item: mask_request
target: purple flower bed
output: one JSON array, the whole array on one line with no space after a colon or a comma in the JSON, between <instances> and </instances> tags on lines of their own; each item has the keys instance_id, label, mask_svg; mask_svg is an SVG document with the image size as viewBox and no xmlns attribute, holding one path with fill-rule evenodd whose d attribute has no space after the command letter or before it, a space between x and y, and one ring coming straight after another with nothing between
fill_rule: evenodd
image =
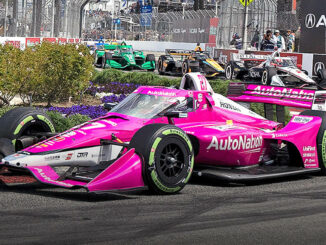
<instances>
[{"instance_id":1,"label":"purple flower bed","mask_svg":"<svg viewBox=\"0 0 326 245\"><path fill-rule=\"evenodd\" d=\"M68 108L62 107L50 107L46 109L49 111L56 111L63 114L67 115L71 115L78 114L86 115L93 119L104 115L108 112L102 107L104 106L91 106L81 105L77 105Z\"/></svg>"},{"instance_id":2,"label":"purple flower bed","mask_svg":"<svg viewBox=\"0 0 326 245\"><path fill-rule=\"evenodd\" d=\"M118 96L114 94L113 95L107 96L105 96L101 99L102 103L111 103L120 102L126 98L127 96L124 94L122 94Z\"/></svg>"},{"instance_id":3,"label":"purple flower bed","mask_svg":"<svg viewBox=\"0 0 326 245\"><path fill-rule=\"evenodd\" d=\"M126 83L112 82L103 86L97 86L90 82L90 86L87 90L88 93L94 96L95 96L96 93L103 93L124 94L129 94L131 93L139 87L140 85L130 83Z\"/></svg>"}]
</instances>

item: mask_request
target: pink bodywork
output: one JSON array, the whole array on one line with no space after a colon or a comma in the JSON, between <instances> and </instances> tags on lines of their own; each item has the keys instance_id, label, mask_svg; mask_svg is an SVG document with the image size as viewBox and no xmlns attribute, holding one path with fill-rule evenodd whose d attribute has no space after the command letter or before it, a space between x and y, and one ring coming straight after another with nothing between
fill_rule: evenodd
<instances>
[{"instance_id":1,"label":"pink bodywork","mask_svg":"<svg viewBox=\"0 0 326 245\"><path fill-rule=\"evenodd\" d=\"M312 107L315 94L315 90L308 90L291 88L279 87L256 85L251 84L247 85L245 91L243 91L241 95L233 95L232 93L228 95L228 98L234 101L242 102L255 103L266 103L280 105L282 106L295 107L307 109L311 109ZM230 86L235 87L243 86L243 84L239 83L235 83Z\"/></svg>"},{"instance_id":2,"label":"pink bodywork","mask_svg":"<svg viewBox=\"0 0 326 245\"><path fill-rule=\"evenodd\" d=\"M165 89L161 87L139 87L135 93L174 97L193 97L195 102L194 111L188 113L188 118L173 118L174 124L184 130L190 137L198 139L199 144L198 153L195 158L195 165L238 166L246 166L255 165L261 162L264 155L268 152L270 143L283 141L292 143L299 150L305 168L318 168L318 163L316 139L321 122L319 117L300 116L300 119L306 118L308 122L300 122L300 120L294 119L284 128L278 123L242 114L215 106L211 94L205 91L194 91L170 89ZM164 117L149 119L137 118L115 113L108 113L106 116L99 118L23 150L33 154L64 149L68 152L72 149L100 145L100 139L111 140L111 134L113 133L124 142L129 142L136 131L145 125L155 123L168 123L168 119ZM144 181L142 175L142 159L132 148L105 170L89 183L68 180L58 181L58 176L50 166L40 167L27 166L37 179L44 183L53 184L68 188L77 187L83 187L93 192L144 187ZM307 96L307 104L311 99L310 90ZM295 102L295 98L290 97L291 101Z\"/></svg>"}]
</instances>

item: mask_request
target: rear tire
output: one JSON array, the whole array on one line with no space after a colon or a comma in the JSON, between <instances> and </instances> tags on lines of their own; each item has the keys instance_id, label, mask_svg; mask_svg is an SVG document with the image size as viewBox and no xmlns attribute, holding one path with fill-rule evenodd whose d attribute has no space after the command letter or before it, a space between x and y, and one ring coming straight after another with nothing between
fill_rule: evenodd
<instances>
[{"instance_id":1,"label":"rear tire","mask_svg":"<svg viewBox=\"0 0 326 245\"><path fill-rule=\"evenodd\" d=\"M318 79L321 81L322 81L326 80L326 69L319 69L317 72Z\"/></svg>"},{"instance_id":2,"label":"rear tire","mask_svg":"<svg viewBox=\"0 0 326 245\"><path fill-rule=\"evenodd\" d=\"M182 74L184 75L188 73L189 71L189 65L187 61L184 61L182 64Z\"/></svg>"},{"instance_id":3,"label":"rear tire","mask_svg":"<svg viewBox=\"0 0 326 245\"><path fill-rule=\"evenodd\" d=\"M160 56L158 60L158 72L160 75L164 75L165 73L163 67L164 60L163 57L165 56Z\"/></svg>"},{"instance_id":4,"label":"rear tire","mask_svg":"<svg viewBox=\"0 0 326 245\"><path fill-rule=\"evenodd\" d=\"M319 168L321 169L321 173L324 175L326 175L326 112L322 111L310 110L306 110L299 114L301 115L310 116L314 116L319 117L322 119L322 123L318 132L317 139L317 148L318 156Z\"/></svg>"},{"instance_id":5,"label":"rear tire","mask_svg":"<svg viewBox=\"0 0 326 245\"><path fill-rule=\"evenodd\" d=\"M190 140L184 131L174 125L162 124L151 124L145 126L136 132L130 143L131 147L135 148L136 152L142 155L144 160L145 166L144 175L146 183L148 184L149 190L157 194L173 194L182 190L189 180L193 170L194 158L193 148Z\"/></svg>"},{"instance_id":6,"label":"rear tire","mask_svg":"<svg viewBox=\"0 0 326 245\"><path fill-rule=\"evenodd\" d=\"M55 131L54 125L48 115L42 110L29 107L18 107L9 111L3 115L0 119L0 138L6 138L12 141L12 142L15 147L16 140L21 137L30 134L28 133L45 132L50 132L54 133Z\"/></svg>"},{"instance_id":7,"label":"rear tire","mask_svg":"<svg viewBox=\"0 0 326 245\"><path fill-rule=\"evenodd\" d=\"M155 55L153 54L148 54L146 57L146 62L149 61L155 61Z\"/></svg>"},{"instance_id":8,"label":"rear tire","mask_svg":"<svg viewBox=\"0 0 326 245\"><path fill-rule=\"evenodd\" d=\"M275 68L271 67L268 67L263 71L261 81L263 85L270 85L272 80L273 76L277 75L277 70Z\"/></svg>"},{"instance_id":9,"label":"rear tire","mask_svg":"<svg viewBox=\"0 0 326 245\"><path fill-rule=\"evenodd\" d=\"M234 68L232 64L230 63L228 63L225 69L225 76L227 80L233 80L234 78Z\"/></svg>"}]
</instances>

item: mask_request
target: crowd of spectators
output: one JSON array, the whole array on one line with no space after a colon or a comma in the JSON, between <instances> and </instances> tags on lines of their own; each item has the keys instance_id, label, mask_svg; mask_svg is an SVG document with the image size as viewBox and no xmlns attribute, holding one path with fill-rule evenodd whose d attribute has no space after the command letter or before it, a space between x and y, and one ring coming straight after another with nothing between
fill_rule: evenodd
<instances>
[{"instance_id":1,"label":"crowd of spectators","mask_svg":"<svg viewBox=\"0 0 326 245\"><path fill-rule=\"evenodd\" d=\"M295 33L290 30L287 30L286 34L283 36L281 35L279 30L275 30L273 35L272 30L267 30L264 36L260 46L260 50L265 51L274 51L276 50L280 52L293 52L295 49L295 44L296 38Z\"/></svg>"},{"instance_id":2,"label":"crowd of spectators","mask_svg":"<svg viewBox=\"0 0 326 245\"><path fill-rule=\"evenodd\" d=\"M275 30L274 33L270 30L269 31L268 29L261 39L258 29L256 31L251 42L251 47L258 49L256 50L267 51L292 52L296 51L297 50L296 39L296 33L292 32L291 30L287 30L287 31L284 36L282 35L281 34L279 30ZM242 49L242 39L236 32L232 37L232 39L230 43L230 45L235 47L237 49Z\"/></svg>"}]
</instances>

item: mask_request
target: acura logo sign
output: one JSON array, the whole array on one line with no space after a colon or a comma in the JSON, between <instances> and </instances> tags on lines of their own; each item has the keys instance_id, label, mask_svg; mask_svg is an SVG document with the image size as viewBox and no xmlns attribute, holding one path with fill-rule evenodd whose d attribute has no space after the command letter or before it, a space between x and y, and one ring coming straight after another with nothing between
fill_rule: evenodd
<instances>
[{"instance_id":1,"label":"acura logo sign","mask_svg":"<svg viewBox=\"0 0 326 245\"><path fill-rule=\"evenodd\" d=\"M309 14L306 16L305 23L306 27L309 29L313 28L314 26L315 28L316 20L316 16L313 14Z\"/></svg>"},{"instance_id":2,"label":"acura logo sign","mask_svg":"<svg viewBox=\"0 0 326 245\"><path fill-rule=\"evenodd\" d=\"M314 66L314 71L316 75L319 70L324 70L325 68L325 64L322 62L316 62Z\"/></svg>"},{"instance_id":3,"label":"acura logo sign","mask_svg":"<svg viewBox=\"0 0 326 245\"><path fill-rule=\"evenodd\" d=\"M305 20L305 24L306 28L311 29L315 27L317 28L321 26L322 26L326 27L326 16L322 14L318 20L315 15L310 13L311 14L307 14Z\"/></svg>"}]
</instances>

